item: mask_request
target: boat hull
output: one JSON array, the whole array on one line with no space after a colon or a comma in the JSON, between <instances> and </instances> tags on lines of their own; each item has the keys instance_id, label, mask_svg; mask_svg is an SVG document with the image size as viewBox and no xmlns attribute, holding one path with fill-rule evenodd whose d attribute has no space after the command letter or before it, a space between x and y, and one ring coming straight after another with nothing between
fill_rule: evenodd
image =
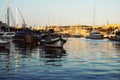
<instances>
[{"instance_id":1,"label":"boat hull","mask_svg":"<svg viewBox=\"0 0 120 80\"><path fill-rule=\"evenodd\" d=\"M109 36L109 40L115 41L119 41L120 43L120 36L119 36L113 35L115 36Z\"/></svg>"},{"instance_id":2,"label":"boat hull","mask_svg":"<svg viewBox=\"0 0 120 80\"><path fill-rule=\"evenodd\" d=\"M103 36L101 35L92 35L88 37L91 39L103 39Z\"/></svg>"},{"instance_id":3,"label":"boat hull","mask_svg":"<svg viewBox=\"0 0 120 80\"><path fill-rule=\"evenodd\" d=\"M37 44L38 40L37 39L34 35L30 34L18 34L14 37L13 41L18 43L31 44Z\"/></svg>"},{"instance_id":4,"label":"boat hull","mask_svg":"<svg viewBox=\"0 0 120 80\"><path fill-rule=\"evenodd\" d=\"M48 41L41 41L44 45L45 47L58 48L62 48L66 41L67 40L61 39L56 39L58 40Z\"/></svg>"},{"instance_id":5,"label":"boat hull","mask_svg":"<svg viewBox=\"0 0 120 80\"><path fill-rule=\"evenodd\" d=\"M1 43L0 41L0 49L7 49L9 44L10 43L6 41L2 41Z\"/></svg>"},{"instance_id":6,"label":"boat hull","mask_svg":"<svg viewBox=\"0 0 120 80\"><path fill-rule=\"evenodd\" d=\"M14 35L15 37L15 32L1 32L0 34L2 34L0 37L2 39L13 39Z\"/></svg>"}]
</instances>

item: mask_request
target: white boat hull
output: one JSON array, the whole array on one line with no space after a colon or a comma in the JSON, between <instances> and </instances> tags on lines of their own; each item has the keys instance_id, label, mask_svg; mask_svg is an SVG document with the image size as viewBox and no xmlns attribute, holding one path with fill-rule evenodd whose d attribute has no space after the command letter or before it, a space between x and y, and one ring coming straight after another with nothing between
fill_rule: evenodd
<instances>
[{"instance_id":1,"label":"white boat hull","mask_svg":"<svg viewBox=\"0 0 120 80\"><path fill-rule=\"evenodd\" d=\"M10 42L6 41L0 39L0 47L1 49L6 48L8 48L9 43Z\"/></svg>"},{"instance_id":2,"label":"white boat hull","mask_svg":"<svg viewBox=\"0 0 120 80\"><path fill-rule=\"evenodd\" d=\"M89 38L92 39L103 39L103 35L90 35Z\"/></svg>"},{"instance_id":3,"label":"white boat hull","mask_svg":"<svg viewBox=\"0 0 120 80\"><path fill-rule=\"evenodd\" d=\"M98 31L92 31L88 37L86 38L95 39L103 39L104 38L103 34L102 34Z\"/></svg>"},{"instance_id":4,"label":"white boat hull","mask_svg":"<svg viewBox=\"0 0 120 80\"><path fill-rule=\"evenodd\" d=\"M1 32L0 34L4 34L1 36L0 37L2 39L11 39L15 36L15 32Z\"/></svg>"},{"instance_id":5,"label":"white boat hull","mask_svg":"<svg viewBox=\"0 0 120 80\"><path fill-rule=\"evenodd\" d=\"M60 38L55 38L57 39L53 39L49 41L43 40L45 39L41 40L41 44L42 44L46 47L48 47L59 48L63 47L63 46L67 40Z\"/></svg>"},{"instance_id":6,"label":"white boat hull","mask_svg":"<svg viewBox=\"0 0 120 80\"><path fill-rule=\"evenodd\" d=\"M59 40L53 43L45 43L45 46L48 47L57 47L58 48L63 47L63 46L65 42L61 40Z\"/></svg>"}]
</instances>

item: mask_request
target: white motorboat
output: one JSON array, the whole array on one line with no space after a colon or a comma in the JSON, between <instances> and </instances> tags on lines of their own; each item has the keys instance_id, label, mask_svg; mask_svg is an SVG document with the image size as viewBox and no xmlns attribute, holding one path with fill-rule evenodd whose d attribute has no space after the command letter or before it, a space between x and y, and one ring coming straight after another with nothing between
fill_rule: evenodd
<instances>
[{"instance_id":1,"label":"white motorboat","mask_svg":"<svg viewBox=\"0 0 120 80\"><path fill-rule=\"evenodd\" d=\"M93 30L87 38L94 39L103 39L103 33L102 35L99 31L95 30L94 32Z\"/></svg>"}]
</instances>

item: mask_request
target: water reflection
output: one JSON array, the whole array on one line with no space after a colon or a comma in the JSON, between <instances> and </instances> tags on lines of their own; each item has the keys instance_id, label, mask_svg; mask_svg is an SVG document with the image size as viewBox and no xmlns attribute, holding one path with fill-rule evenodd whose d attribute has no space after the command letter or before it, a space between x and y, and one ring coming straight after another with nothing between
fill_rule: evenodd
<instances>
[{"instance_id":1,"label":"water reflection","mask_svg":"<svg viewBox=\"0 0 120 80\"><path fill-rule=\"evenodd\" d=\"M29 64L25 62L29 60L27 59L32 60L34 59L35 61L39 59L41 64L42 62L46 65L59 66L61 66L61 64L56 64L56 62L60 62L64 60L64 58L66 55L66 51L62 48L52 48L44 47L41 45L34 46L29 44L30 45L20 45L16 44L15 46L16 48L16 52L17 52L15 56L17 57L15 58L22 58L23 63L21 63L25 65L23 66L29 65ZM18 64L18 63L19 60L15 61L17 62L16 64Z\"/></svg>"},{"instance_id":2,"label":"water reflection","mask_svg":"<svg viewBox=\"0 0 120 80\"><path fill-rule=\"evenodd\" d=\"M50 78L51 80L55 80L59 78L59 79L63 80L70 79L74 80L78 79L83 80L89 80L90 77L91 79L92 80L108 80L106 79L113 80L111 79L119 80L120 68L119 69L120 63L120 43L118 42L113 42L105 39L101 40L92 40L81 38L73 39L75 38L70 38L66 44L65 43L64 48L47 48L40 45L32 46L34 45L22 45L11 43L10 49L9 52L4 51L0 51L0 80L13 80L17 79L16 80L22 79L21 80L29 79L27 80L39 79L43 80L47 78L47 79Z\"/></svg>"},{"instance_id":3,"label":"water reflection","mask_svg":"<svg viewBox=\"0 0 120 80\"><path fill-rule=\"evenodd\" d=\"M9 51L2 51L4 50L0 51L0 68L1 66L0 71L1 69L2 68L7 74L10 70L10 55Z\"/></svg>"},{"instance_id":4,"label":"water reflection","mask_svg":"<svg viewBox=\"0 0 120 80\"><path fill-rule=\"evenodd\" d=\"M35 51L38 47L38 45L28 44L15 44L16 51L15 49L15 51L23 56L20 57L23 58L32 57L32 53L33 55Z\"/></svg>"},{"instance_id":5,"label":"water reflection","mask_svg":"<svg viewBox=\"0 0 120 80\"><path fill-rule=\"evenodd\" d=\"M61 66L60 62L63 61L64 61L64 57L66 56L66 51L62 48L46 48L48 47L44 48L45 52L43 53L41 53L41 58L45 58L44 63L45 61L45 65L59 66ZM59 62L59 64L58 64L55 62Z\"/></svg>"},{"instance_id":6,"label":"water reflection","mask_svg":"<svg viewBox=\"0 0 120 80\"><path fill-rule=\"evenodd\" d=\"M115 50L120 51L120 43L114 43L113 46L115 49Z\"/></svg>"},{"instance_id":7,"label":"water reflection","mask_svg":"<svg viewBox=\"0 0 120 80\"><path fill-rule=\"evenodd\" d=\"M30 44L25 44L15 43L15 47L20 48L22 48L32 50L34 48L38 47L38 45Z\"/></svg>"},{"instance_id":8,"label":"water reflection","mask_svg":"<svg viewBox=\"0 0 120 80\"><path fill-rule=\"evenodd\" d=\"M87 40L83 38L78 39L74 39L72 38L68 40L67 45L66 43L64 47L66 50L68 55L68 59L72 62L73 62L75 63L66 64L65 67L72 68L76 67L82 70L83 72L83 74L87 74L89 75L91 74L97 78L96 74L97 75L101 75L105 78L102 79L104 79L108 76L114 78L113 76L118 75L120 74L120 67L119 69L120 63L120 43L118 42L112 42L106 39L100 40L95 40L87 39Z\"/></svg>"},{"instance_id":9,"label":"water reflection","mask_svg":"<svg viewBox=\"0 0 120 80\"><path fill-rule=\"evenodd\" d=\"M77 58L86 59L86 60L94 58L98 59L103 58L113 58L115 55L118 56L117 54L119 53L120 49L120 43L117 43L111 42L105 39L101 40L93 40L89 39L87 40L83 38L77 39L72 39L72 38L66 43L64 47L69 55L67 56L70 58L74 58L72 57Z\"/></svg>"},{"instance_id":10,"label":"water reflection","mask_svg":"<svg viewBox=\"0 0 120 80\"><path fill-rule=\"evenodd\" d=\"M45 48L45 54L49 54L49 55L44 57L49 58L62 58L62 55L63 57L66 53L66 51L62 48Z\"/></svg>"}]
</instances>

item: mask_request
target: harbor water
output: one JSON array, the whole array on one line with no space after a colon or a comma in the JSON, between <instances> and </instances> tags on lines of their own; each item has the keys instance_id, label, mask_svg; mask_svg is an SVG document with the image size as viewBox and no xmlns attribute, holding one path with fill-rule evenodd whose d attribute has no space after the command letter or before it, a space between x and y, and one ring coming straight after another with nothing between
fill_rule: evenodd
<instances>
[{"instance_id":1,"label":"harbor water","mask_svg":"<svg viewBox=\"0 0 120 80\"><path fill-rule=\"evenodd\" d=\"M10 45L10 51L0 50L0 80L120 80L120 42L109 41L108 39L95 40L82 38L69 38L67 42L65 43L63 48L46 48L40 45L35 46L31 45L24 45L16 43L11 42Z\"/></svg>"}]
</instances>

